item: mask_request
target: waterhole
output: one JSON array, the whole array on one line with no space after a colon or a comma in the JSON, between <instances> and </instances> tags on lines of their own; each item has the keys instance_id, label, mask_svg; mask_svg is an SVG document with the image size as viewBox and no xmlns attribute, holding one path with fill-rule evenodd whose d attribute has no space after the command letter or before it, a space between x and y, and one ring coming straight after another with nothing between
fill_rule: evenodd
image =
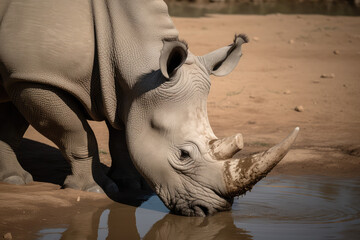
<instances>
[{"instance_id":1,"label":"waterhole","mask_svg":"<svg viewBox=\"0 0 360 240\"><path fill-rule=\"evenodd\" d=\"M276 176L265 178L254 187L252 191L234 201L232 211L219 213L205 218L197 217L184 217L170 214L157 196L151 196L137 207L130 206L125 204L115 203L86 211L73 217L68 223L48 229L43 229L38 232L38 239L46 240L61 239L194 239L359 239L360 233L360 178L347 179L313 176Z\"/></svg>"}]
</instances>

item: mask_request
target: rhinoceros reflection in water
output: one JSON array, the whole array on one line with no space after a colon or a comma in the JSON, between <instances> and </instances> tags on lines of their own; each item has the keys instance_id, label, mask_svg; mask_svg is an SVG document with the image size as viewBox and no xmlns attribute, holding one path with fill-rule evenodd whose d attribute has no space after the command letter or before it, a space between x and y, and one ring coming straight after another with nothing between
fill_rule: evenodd
<instances>
[{"instance_id":1,"label":"rhinoceros reflection in water","mask_svg":"<svg viewBox=\"0 0 360 240\"><path fill-rule=\"evenodd\" d=\"M206 218L191 217L189 218L164 213L159 215L164 217L156 222L153 222L155 211L151 210L143 212L143 214L135 214L137 208L129 206L116 204L111 204L96 208L90 209L75 215L71 221L70 225L62 234L61 239L71 239L75 240L80 239L168 239L236 239L252 239L252 236L242 229L238 228L234 225L231 212L225 212ZM147 229L138 229L139 225L137 222L145 220L141 219L152 219L152 225L142 237L139 233ZM140 218L136 219L135 215Z\"/></svg>"},{"instance_id":2,"label":"rhinoceros reflection in water","mask_svg":"<svg viewBox=\"0 0 360 240\"><path fill-rule=\"evenodd\" d=\"M233 155L242 148L242 139L240 134L221 140L216 137L209 124L206 101L210 88L210 75L225 76L235 68L242 55L241 46L249 40L244 34L236 35L231 44L202 56L193 55L184 41L180 41L176 30L168 14L166 4L161 0L104 1L72 0L24 1L1 0L0 5L0 155L0 180L11 183L24 184L32 181L32 176L19 165L15 152L29 124L57 145L71 165L72 173L65 178L64 187L97 192L105 192L114 197L119 194L118 188L112 179L116 179L123 185L129 185L140 188L144 185L140 173L169 209L176 213L189 216L204 216L230 209L233 201L233 197L244 193L263 177L284 157L297 135L298 128L283 142L267 151L242 159L232 159ZM110 132L110 147L113 163L109 177L99 167L99 155L96 140L87 120L106 121Z\"/></svg>"},{"instance_id":3,"label":"rhinoceros reflection in water","mask_svg":"<svg viewBox=\"0 0 360 240\"><path fill-rule=\"evenodd\" d=\"M253 239L251 235L246 231L242 229L238 228L234 225L232 216L231 212L225 212L206 218L200 218L196 217L186 218L169 214L155 224L145 236L144 239L181 239L185 240L192 239L233 239L246 240Z\"/></svg>"}]
</instances>

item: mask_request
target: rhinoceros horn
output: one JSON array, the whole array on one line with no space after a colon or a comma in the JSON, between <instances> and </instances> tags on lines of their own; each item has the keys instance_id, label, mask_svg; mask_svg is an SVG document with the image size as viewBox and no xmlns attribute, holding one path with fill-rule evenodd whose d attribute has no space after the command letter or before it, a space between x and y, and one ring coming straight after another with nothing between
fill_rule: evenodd
<instances>
[{"instance_id":1,"label":"rhinoceros horn","mask_svg":"<svg viewBox=\"0 0 360 240\"><path fill-rule=\"evenodd\" d=\"M280 161L286 154L297 136L299 129L297 126L292 133L280 143L271 148L264 152L258 153L251 156L239 159L229 159L224 161L224 177L227 190L225 194L231 197L237 196L245 193L246 191L251 190L252 186L255 184L268 174ZM230 153L233 154L233 149L230 148Z\"/></svg>"},{"instance_id":2,"label":"rhinoceros horn","mask_svg":"<svg viewBox=\"0 0 360 240\"><path fill-rule=\"evenodd\" d=\"M217 139L210 142L210 147L212 151L211 151L215 159L222 160L228 159L230 158L239 151L243 148L243 140L242 133L241 135L240 133L233 136L221 139Z\"/></svg>"}]
</instances>

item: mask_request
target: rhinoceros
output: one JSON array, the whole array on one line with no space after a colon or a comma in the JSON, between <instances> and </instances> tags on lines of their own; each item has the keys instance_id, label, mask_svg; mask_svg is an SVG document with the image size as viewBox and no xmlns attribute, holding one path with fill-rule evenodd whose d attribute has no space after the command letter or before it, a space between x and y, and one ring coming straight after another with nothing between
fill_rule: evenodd
<instances>
[{"instance_id":1,"label":"rhinoceros","mask_svg":"<svg viewBox=\"0 0 360 240\"><path fill-rule=\"evenodd\" d=\"M77 0L46 0L41 1L21 0L1 0L0 7L0 181L16 184L27 184L33 177L20 166L15 153L29 124L46 137L56 144L71 166L72 173L64 180L64 187L88 191L118 194L119 190L113 179L140 188L143 178L173 213L190 216L204 216L231 209L234 197L244 193L269 172L285 155L296 138L299 128L295 129L284 141L264 152L239 159L233 157L243 146L241 133L221 140L216 137L210 126L207 114L207 98L211 84L209 75L225 76L235 68L242 54L241 46L249 40L244 34L236 35L231 44L202 56L193 55L184 41L179 40L178 32L168 14L166 3L158 0ZM110 134L109 145L112 158L112 165L109 176L101 171L96 139L87 120L106 121Z\"/></svg>"}]
</instances>

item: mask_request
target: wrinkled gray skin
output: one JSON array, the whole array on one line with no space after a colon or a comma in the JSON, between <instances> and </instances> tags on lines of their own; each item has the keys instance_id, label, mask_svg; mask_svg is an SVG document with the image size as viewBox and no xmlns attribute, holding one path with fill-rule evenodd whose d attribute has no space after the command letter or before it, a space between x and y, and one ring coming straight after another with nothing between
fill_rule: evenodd
<instances>
[{"instance_id":1,"label":"wrinkled gray skin","mask_svg":"<svg viewBox=\"0 0 360 240\"><path fill-rule=\"evenodd\" d=\"M248 41L244 35L237 35L232 44L203 56L195 56L189 52L186 44L178 40L178 33L168 15L165 2L153 0L74 1L70 0L24 1L11 1L1 0L0 8L0 180L10 183L23 184L32 181L31 175L20 167L15 152L29 124L57 145L71 165L73 174L66 178L64 186L82 190L117 194L118 190L113 181L100 170L96 139L86 120L106 121L110 132L110 149L113 160L110 177L118 183L133 188L142 188L141 174L160 197L166 206L175 213L191 216L203 216L231 208L233 197L245 192L270 171L284 156L297 135L298 127L285 141L265 152L239 160L230 158L243 147L241 133L225 139L217 139L209 125L206 102L210 87L209 75L223 76L233 71L241 56L241 45Z\"/></svg>"}]
</instances>

